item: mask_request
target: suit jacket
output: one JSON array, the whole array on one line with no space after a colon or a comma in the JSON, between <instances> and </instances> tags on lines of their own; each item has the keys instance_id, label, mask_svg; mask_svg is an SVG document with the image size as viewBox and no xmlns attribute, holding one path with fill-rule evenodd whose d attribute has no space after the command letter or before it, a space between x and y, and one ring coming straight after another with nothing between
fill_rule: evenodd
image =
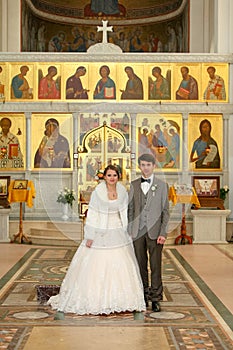
<instances>
[{"instance_id":1,"label":"suit jacket","mask_svg":"<svg viewBox=\"0 0 233 350\"><path fill-rule=\"evenodd\" d=\"M151 239L156 239L160 236L167 237L167 227L169 220L170 215L169 214L168 186L166 182L164 182L154 176L153 182L148 192L147 197L146 207L147 213L147 220L146 225L148 234ZM143 195L141 188L141 177L131 182L129 194L128 217L128 231L132 238L136 238L139 237L140 231L139 233L140 211L140 206L141 198L139 197Z\"/></svg>"}]
</instances>

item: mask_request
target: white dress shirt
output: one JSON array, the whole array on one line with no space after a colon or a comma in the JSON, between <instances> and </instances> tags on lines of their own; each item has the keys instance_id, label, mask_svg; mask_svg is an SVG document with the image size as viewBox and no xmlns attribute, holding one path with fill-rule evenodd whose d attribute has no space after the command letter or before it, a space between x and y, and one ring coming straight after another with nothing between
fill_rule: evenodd
<instances>
[{"instance_id":1,"label":"white dress shirt","mask_svg":"<svg viewBox=\"0 0 233 350\"><path fill-rule=\"evenodd\" d=\"M146 195L150 188L153 182L153 174L148 178L146 180L150 179L150 183L146 182L146 181L141 183L141 188L144 194Z\"/></svg>"}]
</instances>

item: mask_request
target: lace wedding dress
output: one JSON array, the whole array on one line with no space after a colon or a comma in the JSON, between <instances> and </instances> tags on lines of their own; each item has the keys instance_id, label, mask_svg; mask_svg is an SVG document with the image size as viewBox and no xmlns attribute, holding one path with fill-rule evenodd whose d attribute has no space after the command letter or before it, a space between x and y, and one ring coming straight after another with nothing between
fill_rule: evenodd
<instances>
[{"instance_id":1,"label":"lace wedding dress","mask_svg":"<svg viewBox=\"0 0 233 350\"><path fill-rule=\"evenodd\" d=\"M104 230L98 229L91 248L86 247L86 240L84 239L74 256L67 273L62 283L59 294L50 298L48 302L54 309L67 313L73 313L81 315L88 314L109 314L114 312L135 311L142 311L146 309L144 299L143 288L131 238L123 229L117 208L116 201L109 201L108 222L108 228Z\"/></svg>"}]
</instances>

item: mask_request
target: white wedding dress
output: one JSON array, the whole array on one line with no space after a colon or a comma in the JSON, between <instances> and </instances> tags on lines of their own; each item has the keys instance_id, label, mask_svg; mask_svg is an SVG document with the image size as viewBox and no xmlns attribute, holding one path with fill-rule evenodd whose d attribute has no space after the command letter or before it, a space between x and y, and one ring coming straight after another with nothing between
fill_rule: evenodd
<instances>
[{"instance_id":1,"label":"white wedding dress","mask_svg":"<svg viewBox=\"0 0 233 350\"><path fill-rule=\"evenodd\" d=\"M50 298L48 302L54 309L67 313L73 313L81 315L88 314L109 314L114 312L135 311L142 311L146 309L145 305L143 289L138 266L134 252L133 243L127 232L123 231L119 213L117 209L117 201L109 200L108 228L104 230L99 229L94 240L91 248L86 247L86 240L84 239L73 258L67 273L62 283L59 294Z\"/></svg>"}]
</instances>

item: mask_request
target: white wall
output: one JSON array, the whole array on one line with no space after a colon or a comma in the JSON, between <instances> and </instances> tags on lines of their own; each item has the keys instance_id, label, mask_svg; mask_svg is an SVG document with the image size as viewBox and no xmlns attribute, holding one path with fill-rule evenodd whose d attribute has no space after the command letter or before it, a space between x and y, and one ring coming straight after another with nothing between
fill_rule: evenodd
<instances>
[{"instance_id":1,"label":"white wall","mask_svg":"<svg viewBox=\"0 0 233 350\"><path fill-rule=\"evenodd\" d=\"M233 23L232 19L233 15L233 0L190 0L190 53L222 53L224 54L233 52Z\"/></svg>"},{"instance_id":2,"label":"white wall","mask_svg":"<svg viewBox=\"0 0 233 350\"><path fill-rule=\"evenodd\" d=\"M204 49L204 18L204 1L206 0L190 0L190 52L193 53L198 53L205 52Z\"/></svg>"},{"instance_id":3,"label":"white wall","mask_svg":"<svg viewBox=\"0 0 233 350\"><path fill-rule=\"evenodd\" d=\"M0 50L4 52L20 52L20 22L21 18L20 11L20 0L0 0L0 16L1 22L0 20L1 26L0 31L1 35L0 46Z\"/></svg>"},{"instance_id":4,"label":"white wall","mask_svg":"<svg viewBox=\"0 0 233 350\"><path fill-rule=\"evenodd\" d=\"M216 1L215 8L216 17L215 18L216 26L215 24L216 32L215 31L216 39L216 50L218 50L214 52L223 53L231 53L230 48L232 48L232 43L231 45L232 37L232 32L230 31L233 12L232 11L233 7L232 6L232 0L214 0Z\"/></svg>"}]
</instances>

